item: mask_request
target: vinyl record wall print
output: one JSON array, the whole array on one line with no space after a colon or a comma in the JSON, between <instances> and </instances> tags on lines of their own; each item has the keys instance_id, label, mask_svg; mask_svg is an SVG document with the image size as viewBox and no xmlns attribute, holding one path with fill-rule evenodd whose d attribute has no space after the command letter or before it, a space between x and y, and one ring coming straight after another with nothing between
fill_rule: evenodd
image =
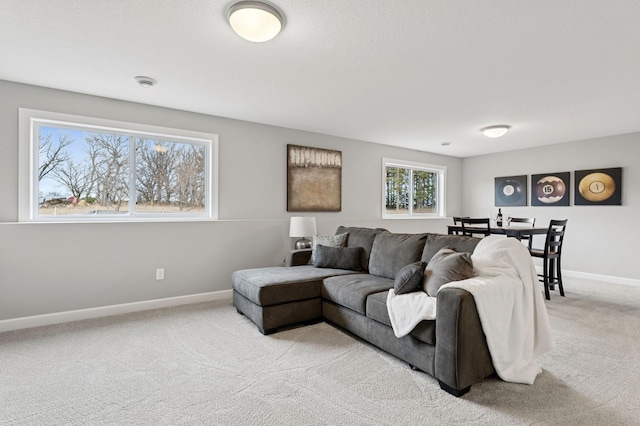
<instances>
[{"instance_id":1,"label":"vinyl record wall print","mask_svg":"<svg viewBox=\"0 0 640 426\"><path fill-rule=\"evenodd\" d=\"M621 205L622 183L622 167L616 168L600 169L575 171L575 182L574 205Z\"/></svg>"},{"instance_id":2,"label":"vinyl record wall print","mask_svg":"<svg viewBox=\"0 0 640 426\"><path fill-rule=\"evenodd\" d=\"M495 206L527 206L527 176L525 175L518 176L500 177L495 178Z\"/></svg>"},{"instance_id":3,"label":"vinyl record wall print","mask_svg":"<svg viewBox=\"0 0 640 426\"><path fill-rule=\"evenodd\" d=\"M569 206L570 172L560 172L556 173L535 174L531 176L531 206Z\"/></svg>"}]
</instances>

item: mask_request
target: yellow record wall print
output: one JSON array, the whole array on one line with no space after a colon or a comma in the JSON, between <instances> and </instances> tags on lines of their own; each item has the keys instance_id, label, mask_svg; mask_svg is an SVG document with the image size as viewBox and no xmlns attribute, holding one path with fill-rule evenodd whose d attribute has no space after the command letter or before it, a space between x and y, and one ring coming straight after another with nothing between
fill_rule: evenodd
<instances>
[{"instance_id":1,"label":"yellow record wall print","mask_svg":"<svg viewBox=\"0 0 640 426\"><path fill-rule=\"evenodd\" d=\"M574 205L621 205L622 183L622 168L610 168L606 169L600 169L575 171L575 176Z\"/></svg>"}]
</instances>

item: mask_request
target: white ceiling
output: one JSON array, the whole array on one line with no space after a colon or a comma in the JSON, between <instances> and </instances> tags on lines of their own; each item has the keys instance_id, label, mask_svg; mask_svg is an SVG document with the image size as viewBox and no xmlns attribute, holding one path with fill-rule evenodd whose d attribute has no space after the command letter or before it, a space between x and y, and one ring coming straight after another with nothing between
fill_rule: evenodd
<instances>
[{"instance_id":1,"label":"white ceiling","mask_svg":"<svg viewBox=\"0 0 640 426\"><path fill-rule=\"evenodd\" d=\"M232 0L1 0L0 5L0 79L43 86L344 137L461 157L640 131L640 0L269 0L286 15L283 33L268 43L249 43L233 33L225 18ZM502 123L513 125L511 132L499 139L488 139L479 132L480 127ZM153 89L141 89L133 80L138 74L153 77L159 82Z\"/></svg>"}]
</instances>

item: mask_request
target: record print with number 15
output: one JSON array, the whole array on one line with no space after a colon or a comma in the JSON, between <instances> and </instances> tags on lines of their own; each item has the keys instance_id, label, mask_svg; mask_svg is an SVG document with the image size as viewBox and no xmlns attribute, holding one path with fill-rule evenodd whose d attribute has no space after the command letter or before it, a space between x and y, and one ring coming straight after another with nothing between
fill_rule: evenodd
<instances>
[{"instance_id":1,"label":"record print with number 15","mask_svg":"<svg viewBox=\"0 0 640 426\"><path fill-rule=\"evenodd\" d=\"M536 195L539 201L546 204L551 204L556 203L564 197L566 189L564 182L558 176L545 176L537 181L536 190Z\"/></svg>"},{"instance_id":2,"label":"record print with number 15","mask_svg":"<svg viewBox=\"0 0 640 426\"><path fill-rule=\"evenodd\" d=\"M557 172L555 173L536 174L531 176L531 188L532 192L531 201L531 206L569 206L570 172Z\"/></svg>"}]
</instances>

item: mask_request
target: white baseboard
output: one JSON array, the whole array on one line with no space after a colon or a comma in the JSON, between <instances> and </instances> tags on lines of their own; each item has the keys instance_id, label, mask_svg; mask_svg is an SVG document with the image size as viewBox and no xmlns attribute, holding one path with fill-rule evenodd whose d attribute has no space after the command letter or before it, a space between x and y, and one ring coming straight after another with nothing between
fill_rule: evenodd
<instances>
[{"instance_id":1,"label":"white baseboard","mask_svg":"<svg viewBox=\"0 0 640 426\"><path fill-rule=\"evenodd\" d=\"M33 316L4 320L0 320L0 332L9 331L67 322L135 312L202 302L221 300L230 300L232 296L232 290L224 290L222 291L212 292L168 298L114 305L85 309ZM589 273L567 270L563 270L563 276L572 277L640 287L640 280L628 278ZM541 274L541 266L535 267Z\"/></svg>"},{"instance_id":2,"label":"white baseboard","mask_svg":"<svg viewBox=\"0 0 640 426\"><path fill-rule=\"evenodd\" d=\"M588 273L577 271L563 271L563 275L570 277L573 277L605 282L625 285L636 286L640 287L640 280L622 277L604 275L598 274Z\"/></svg>"},{"instance_id":3,"label":"white baseboard","mask_svg":"<svg viewBox=\"0 0 640 426\"><path fill-rule=\"evenodd\" d=\"M220 300L230 300L232 297L232 290L224 290L222 291L212 292L145 301L114 305L56 313L39 315L5 320L0 320L0 332L9 331L67 322L108 316L154 309L170 307L195 303Z\"/></svg>"},{"instance_id":4,"label":"white baseboard","mask_svg":"<svg viewBox=\"0 0 640 426\"><path fill-rule=\"evenodd\" d=\"M613 276L598 274L582 272L578 271L566 270L563 268L562 272L563 276L568 277L580 278L585 279L610 283L634 286L640 287L640 280L628 278ZM542 273L542 266L536 266L537 273Z\"/></svg>"}]
</instances>

